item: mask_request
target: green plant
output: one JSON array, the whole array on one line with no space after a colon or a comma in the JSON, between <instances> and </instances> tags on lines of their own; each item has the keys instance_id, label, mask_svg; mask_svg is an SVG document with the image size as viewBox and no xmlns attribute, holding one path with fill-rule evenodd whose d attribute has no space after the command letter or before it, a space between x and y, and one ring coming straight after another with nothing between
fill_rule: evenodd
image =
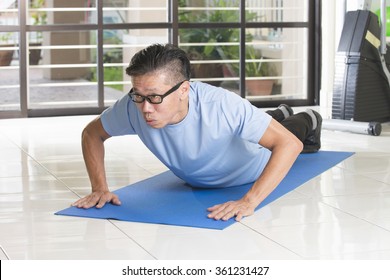
<instances>
[{"instance_id":1,"label":"green plant","mask_svg":"<svg viewBox=\"0 0 390 280\"><path fill-rule=\"evenodd\" d=\"M33 25L43 25L47 23L47 13L44 11L34 11L30 13L30 15L33 21L32 22ZM34 34L34 36L30 36L30 42L41 44L43 40L43 37L42 32L31 32L31 35ZM41 8L45 6L45 0L30 0L30 8L33 9L37 9Z\"/></svg>"},{"instance_id":2,"label":"green plant","mask_svg":"<svg viewBox=\"0 0 390 280\"><path fill-rule=\"evenodd\" d=\"M33 25L39 25L46 24L47 22L47 13L44 11L35 11L30 14L33 20ZM45 0L30 0L30 8L34 9L38 9L44 7L45 5Z\"/></svg>"},{"instance_id":3,"label":"green plant","mask_svg":"<svg viewBox=\"0 0 390 280\"><path fill-rule=\"evenodd\" d=\"M260 50L256 49L253 45L247 45L245 49L245 55L246 59L245 64L245 73L247 77L261 77L272 76L276 75L276 70L273 64L269 62L265 62ZM226 65L233 76L238 76L240 67L239 60L240 60L239 53L239 46L234 46L229 48L224 48L222 53L223 59L227 59L236 60L238 63L232 63Z\"/></svg>"},{"instance_id":4,"label":"green plant","mask_svg":"<svg viewBox=\"0 0 390 280\"><path fill-rule=\"evenodd\" d=\"M106 81L122 81L123 79L123 67L117 66L106 66L108 67L104 67L103 73L105 82ZM115 63L123 61L123 55L121 51L114 49L103 54L103 63ZM97 81L97 69L95 68L91 71L89 79L88 77L88 80L95 82ZM110 85L108 86L117 90L122 91L123 89L123 85L119 84L117 85Z\"/></svg>"},{"instance_id":5,"label":"green plant","mask_svg":"<svg viewBox=\"0 0 390 280\"><path fill-rule=\"evenodd\" d=\"M189 45L181 47L189 54L190 59L197 60L236 60L236 63L226 63L224 67L227 68L231 75L238 76L239 71L240 49L239 50L240 30L237 28L220 28L186 29L184 28L179 30L180 38L180 43L194 43L194 45ZM239 11L231 9L224 9L234 6L239 7L239 0L234 0L230 2L222 0L213 0L208 2L210 7L218 7L218 10L204 11L183 11L179 13L179 23L192 23L235 22L239 22ZM262 58L261 52L256 49L251 45L248 45L245 50L247 60L245 64L246 77L254 77L271 76L275 75L275 69L271 63L257 61ZM257 13L251 12L246 12L246 20L251 21L259 19ZM248 32L245 36L246 43L253 42L253 35ZM186 7L186 0L179 0L180 7Z\"/></svg>"},{"instance_id":6,"label":"green plant","mask_svg":"<svg viewBox=\"0 0 390 280\"><path fill-rule=\"evenodd\" d=\"M115 66L116 67L104 67L104 80L107 81L122 81L123 79L123 69L124 68ZM97 81L97 70L93 69L90 74L88 80L95 82ZM117 85L110 85L108 86L112 88L121 91L123 90L123 85L119 84Z\"/></svg>"},{"instance_id":7,"label":"green plant","mask_svg":"<svg viewBox=\"0 0 390 280\"><path fill-rule=\"evenodd\" d=\"M13 37L13 33L9 32L3 32L5 33L0 33L0 66L7 66L11 64L14 52L12 48L15 43L15 41Z\"/></svg>"},{"instance_id":8,"label":"green plant","mask_svg":"<svg viewBox=\"0 0 390 280\"><path fill-rule=\"evenodd\" d=\"M0 44L6 45L14 43L13 42L13 40L11 40L13 37L11 32L1 32L0 39Z\"/></svg>"},{"instance_id":9,"label":"green plant","mask_svg":"<svg viewBox=\"0 0 390 280\"><path fill-rule=\"evenodd\" d=\"M225 45L222 43L239 43L240 37L240 30L237 28L214 28L186 29L184 28L179 30L180 40L181 43L196 43L199 45L187 46L182 48L188 52L190 58L215 60L229 58L224 53L225 51L229 52L229 48L234 47ZM218 7L218 10L204 11L183 11L179 13L179 23L204 23L227 22L239 22L239 10L225 9L222 8L228 8L234 6L239 7L239 0L229 1L230 5L226 5L228 1L222 0L213 0L207 2L210 7ZM257 13L246 12L246 20L252 20L257 17ZM179 7L186 7L186 0L179 0ZM253 36L249 33L245 35L247 41L251 41ZM203 45L198 43L205 43Z\"/></svg>"},{"instance_id":10,"label":"green plant","mask_svg":"<svg viewBox=\"0 0 390 280\"><path fill-rule=\"evenodd\" d=\"M245 52L246 50L246 61L245 66L246 76L249 77L260 77L273 76L276 74L276 70L273 64L269 62L259 61L258 62L259 59L263 60L264 58L261 54L261 52L256 50L253 46L247 46Z\"/></svg>"}]
</instances>

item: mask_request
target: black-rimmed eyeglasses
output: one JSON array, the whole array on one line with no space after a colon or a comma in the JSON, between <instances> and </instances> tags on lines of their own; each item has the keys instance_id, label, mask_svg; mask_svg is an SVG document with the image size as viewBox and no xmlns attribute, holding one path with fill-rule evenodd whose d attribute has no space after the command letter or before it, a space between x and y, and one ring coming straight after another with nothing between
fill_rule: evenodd
<instances>
[{"instance_id":1,"label":"black-rimmed eyeglasses","mask_svg":"<svg viewBox=\"0 0 390 280\"><path fill-rule=\"evenodd\" d=\"M128 94L132 101L136 103L143 103L146 99L149 103L154 104L160 104L162 103L164 98L178 89L186 80L180 82L174 86L165 93L161 95L155 94L153 94L145 96L135 93L133 88L130 90Z\"/></svg>"}]
</instances>

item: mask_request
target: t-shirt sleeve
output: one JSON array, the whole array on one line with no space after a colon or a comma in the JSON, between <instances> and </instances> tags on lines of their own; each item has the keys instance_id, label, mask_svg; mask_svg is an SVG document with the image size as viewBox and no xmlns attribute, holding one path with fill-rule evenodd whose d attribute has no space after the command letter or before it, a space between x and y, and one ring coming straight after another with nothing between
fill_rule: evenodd
<instances>
[{"instance_id":1,"label":"t-shirt sleeve","mask_svg":"<svg viewBox=\"0 0 390 280\"><path fill-rule=\"evenodd\" d=\"M271 121L272 117L260 109L251 104L249 101L233 94L234 95L227 95L225 99L225 103L224 107L229 108L228 110L224 109L225 116L228 122L231 124L235 134L241 138L254 143L258 143L262 137L269 125Z\"/></svg>"},{"instance_id":2,"label":"t-shirt sleeve","mask_svg":"<svg viewBox=\"0 0 390 280\"><path fill-rule=\"evenodd\" d=\"M117 136L131 134L135 134L135 130L131 123L130 119L132 114L137 112L130 112L138 109L134 108L131 108L130 98L126 95L120 99L113 105L105 110L101 115L101 119L103 127L107 133L111 136Z\"/></svg>"}]
</instances>

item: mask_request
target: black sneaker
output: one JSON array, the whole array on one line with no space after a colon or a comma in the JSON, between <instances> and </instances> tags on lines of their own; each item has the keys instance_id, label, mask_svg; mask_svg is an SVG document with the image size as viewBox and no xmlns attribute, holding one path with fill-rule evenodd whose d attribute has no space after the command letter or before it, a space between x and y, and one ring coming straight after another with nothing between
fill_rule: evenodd
<instances>
[{"instance_id":1,"label":"black sneaker","mask_svg":"<svg viewBox=\"0 0 390 280\"><path fill-rule=\"evenodd\" d=\"M305 113L306 113L312 118L313 122L313 129L309 134L303 143L304 147L302 153L313 153L318 151L321 147L321 135L322 123L322 119L321 115L317 112L313 110L309 109L307 109Z\"/></svg>"},{"instance_id":2,"label":"black sneaker","mask_svg":"<svg viewBox=\"0 0 390 280\"><path fill-rule=\"evenodd\" d=\"M285 104L280 104L277 109L278 109L283 113L284 117L284 119L288 118L288 117L293 115L294 114L293 110L289 105Z\"/></svg>"}]
</instances>

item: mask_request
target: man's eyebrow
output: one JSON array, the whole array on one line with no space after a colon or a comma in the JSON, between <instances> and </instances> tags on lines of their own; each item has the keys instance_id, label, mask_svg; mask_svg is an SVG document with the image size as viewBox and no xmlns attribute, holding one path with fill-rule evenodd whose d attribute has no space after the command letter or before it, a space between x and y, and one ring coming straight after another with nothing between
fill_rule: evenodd
<instances>
[{"instance_id":1,"label":"man's eyebrow","mask_svg":"<svg viewBox=\"0 0 390 280\"><path fill-rule=\"evenodd\" d=\"M147 94L158 94L154 92L158 91L158 90L157 88L153 88L151 89L146 89L146 92L150 92ZM137 88L133 87L134 92L138 94L140 94Z\"/></svg>"}]
</instances>

